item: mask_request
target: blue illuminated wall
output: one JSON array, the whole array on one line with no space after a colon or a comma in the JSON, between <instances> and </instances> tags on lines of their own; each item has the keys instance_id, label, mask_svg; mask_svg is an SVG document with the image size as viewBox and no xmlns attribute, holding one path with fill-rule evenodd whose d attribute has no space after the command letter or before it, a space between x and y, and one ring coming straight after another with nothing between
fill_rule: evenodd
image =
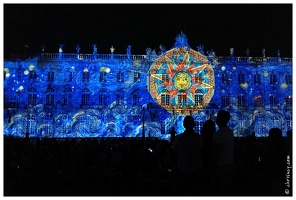
<instances>
[{"instance_id":1,"label":"blue illuminated wall","mask_svg":"<svg viewBox=\"0 0 296 200\"><path fill-rule=\"evenodd\" d=\"M161 46L159 54L150 48L146 49L146 55L133 55L129 45L126 54L114 54L113 47L110 54L97 54L96 45L93 45L94 50L92 54L79 54L80 47L76 48L76 53L64 53L61 44L58 53L45 53L29 55L27 59L13 61L4 59L4 134L8 136L24 137L27 131L30 137L49 137L62 138L85 137L142 137L142 135L166 139L170 137L169 132L173 126L179 134L184 130L182 123L184 116L169 112L156 103L152 98L149 92L149 70L154 61L167 50ZM223 109L228 110L232 117L229 123L236 137L244 137L250 135L254 132L257 137L266 137L270 128L277 127L282 129L284 136L287 130L292 130L292 58L280 58L280 52L274 57L266 57L263 49L261 57L251 57L248 52L244 58L235 56L234 49L230 49L230 56L218 57L213 51L204 52L201 45L194 50L206 56L214 71L215 88L213 97L207 106L193 113L196 123L196 131L200 132L203 122L211 116L214 117L218 110ZM187 43L187 37L182 33L176 37L176 42L173 48L185 46L191 48Z\"/></svg>"}]
</instances>

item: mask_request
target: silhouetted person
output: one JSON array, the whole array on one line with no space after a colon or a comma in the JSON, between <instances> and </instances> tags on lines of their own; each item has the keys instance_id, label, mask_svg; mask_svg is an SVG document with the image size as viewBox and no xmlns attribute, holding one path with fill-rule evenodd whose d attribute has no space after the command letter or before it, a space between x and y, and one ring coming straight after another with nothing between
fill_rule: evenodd
<instances>
[{"instance_id":1,"label":"silhouetted person","mask_svg":"<svg viewBox=\"0 0 296 200\"><path fill-rule=\"evenodd\" d=\"M291 158L292 150L292 131L290 130L287 131L286 146L286 150L287 156L288 154Z\"/></svg>"},{"instance_id":2,"label":"silhouetted person","mask_svg":"<svg viewBox=\"0 0 296 200\"><path fill-rule=\"evenodd\" d=\"M186 130L180 134L175 137L175 141L173 146L177 159L178 170L177 175L177 189L179 189L181 195L184 194L188 194L189 190L193 191L192 188L198 191L198 187L196 186L200 168L201 166L201 147L202 143L201 138L193 129L195 125L194 118L191 116L187 116L184 118L183 125Z\"/></svg>"},{"instance_id":3,"label":"silhouetted person","mask_svg":"<svg viewBox=\"0 0 296 200\"><path fill-rule=\"evenodd\" d=\"M260 190L258 190L259 194L266 195L284 195L285 188L284 184L286 181L286 168L287 170L286 164L287 158L285 148L285 144L282 135L282 131L278 128L273 128L269 130L269 134L266 146L260 158L260 161L257 166L258 173L256 174L258 182L257 185L260 186Z\"/></svg>"},{"instance_id":4,"label":"silhouetted person","mask_svg":"<svg viewBox=\"0 0 296 200\"><path fill-rule=\"evenodd\" d=\"M175 129L174 128L173 126L171 130L169 133L171 136L170 143L173 144L175 139L176 133Z\"/></svg>"},{"instance_id":5,"label":"silhouetted person","mask_svg":"<svg viewBox=\"0 0 296 200\"><path fill-rule=\"evenodd\" d=\"M201 130L201 134L203 139L202 148L202 155L203 171L204 173L202 174L205 182L206 181L208 184L209 178L209 173L210 175L209 168L211 163L212 157L212 141L213 135L215 132L216 131L215 122L210 119L206 121L205 121L203 126ZM207 183L203 183L205 184Z\"/></svg>"},{"instance_id":6,"label":"silhouetted person","mask_svg":"<svg viewBox=\"0 0 296 200\"><path fill-rule=\"evenodd\" d=\"M229 194L231 187L231 183L233 178L234 170L234 147L235 143L234 139L233 132L227 125L231 117L229 112L224 110L220 110L217 115L216 122L219 128L217 132L214 133L213 138L213 174L212 172L213 177L212 182L213 188L216 194L221 195L225 194Z\"/></svg>"},{"instance_id":7,"label":"silhouetted person","mask_svg":"<svg viewBox=\"0 0 296 200\"><path fill-rule=\"evenodd\" d=\"M29 132L26 132L25 137L25 139L29 139Z\"/></svg>"}]
</instances>

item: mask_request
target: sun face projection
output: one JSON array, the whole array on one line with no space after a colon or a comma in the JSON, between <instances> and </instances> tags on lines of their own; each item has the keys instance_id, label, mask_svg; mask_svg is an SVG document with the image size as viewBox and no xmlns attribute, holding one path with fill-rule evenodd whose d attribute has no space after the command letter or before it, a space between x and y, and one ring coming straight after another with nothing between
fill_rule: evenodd
<instances>
[{"instance_id":1,"label":"sun face projection","mask_svg":"<svg viewBox=\"0 0 296 200\"><path fill-rule=\"evenodd\" d=\"M198 52L186 47L182 47L180 48L175 48L168 51L157 59L150 67L149 88L150 93L155 101L160 105L172 113L179 113L179 115L186 115L194 113L205 108L212 98L214 91L214 72L206 57Z\"/></svg>"}]
</instances>

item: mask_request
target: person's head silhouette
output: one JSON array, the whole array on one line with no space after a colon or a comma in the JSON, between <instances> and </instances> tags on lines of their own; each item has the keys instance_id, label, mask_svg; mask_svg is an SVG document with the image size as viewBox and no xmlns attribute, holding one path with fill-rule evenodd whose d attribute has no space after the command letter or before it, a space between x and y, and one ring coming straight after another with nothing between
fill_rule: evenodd
<instances>
[{"instance_id":1,"label":"person's head silhouette","mask_svg":"<svg viewBox=\"0 0 296 200\"><path fill-rule=\"evenodd\" d=\"M218 111L216 122L219 127L223 127L226 126L231 117L229 112L224 110L219 110L221 111Z\"/></svg>"},{"instance_id":2,"label":"person's head silhouette","mask_svg":"<svg viewBox=\"0 0 296 200\"><path fill-rule=\"evenodd\" d=\"M269 130L269 136L268 138L272 140L278 141L278 140L282 139L282 131L278 128L273 128Z\"/></svg>"},{"instance_id":3,"label":"person's head silhouette","mask_svg":"<svg viewBox=\"0 0 296 200\"><path fill-rule=\"evenodd\" d=\"M193 129L195 125L194 118L191 116L187 116L184 118L183 125L186 130L193 130Z\"/></svg>"}]
</instances>

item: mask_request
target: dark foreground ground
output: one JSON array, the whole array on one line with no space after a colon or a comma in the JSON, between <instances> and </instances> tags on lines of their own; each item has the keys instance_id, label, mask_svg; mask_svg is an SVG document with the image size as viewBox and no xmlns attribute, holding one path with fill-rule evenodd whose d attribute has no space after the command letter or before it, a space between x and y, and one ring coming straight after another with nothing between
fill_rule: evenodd
<instances>
[{"instance_id":1,"label":"dark foreground ground","mask_svg":"<svg viewBox=\"0 0 296 200\"><path fill-rule=\"evenodd\" d=\"M287 181L292 185L292 177L287 180L287 169L280 180L276 180L267 178L269 169L258 167L259 159L267 146L268 140L256 138L236 138L235 153L235 169L231 192L227 194L215 194L211 182L211 174L207 175L201 170L200 179L185 193L179 193L176 176L176 161L173 150L169 142L165 140L159 140L152 138L141 139L134 138L126 139L122 138L96 139L32 139L4 138L4 196L177 196L181 195L198 196L220 196L224 195L231 196L292 196L292 190L287 185ZM286 159L292 163L292 156ZM290 189L288 195L286 189Z\"/></svg>"}]
</instances>

